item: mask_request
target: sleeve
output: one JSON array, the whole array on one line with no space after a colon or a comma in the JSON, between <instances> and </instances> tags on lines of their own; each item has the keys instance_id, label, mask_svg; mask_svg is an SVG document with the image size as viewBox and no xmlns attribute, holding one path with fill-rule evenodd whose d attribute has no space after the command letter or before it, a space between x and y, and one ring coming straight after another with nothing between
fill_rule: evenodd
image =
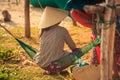
<instances>
[{"instance_id":1,"label":"sleeve","mask_svg":"<svg viewBox=\"0 0 120 80\"><path fill-rule=\"evenodd\" d=\"M69 48L72 50L76 48L75 42L73 41L68 31L65 29L64 32L64 39Z\"/></svg>"}]
</instances>

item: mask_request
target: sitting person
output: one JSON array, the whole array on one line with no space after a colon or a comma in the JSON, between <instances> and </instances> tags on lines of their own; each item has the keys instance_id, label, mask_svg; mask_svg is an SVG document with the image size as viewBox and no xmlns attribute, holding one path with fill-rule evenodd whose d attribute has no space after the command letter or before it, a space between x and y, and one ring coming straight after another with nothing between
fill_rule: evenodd
<instances>
[{"instance_id":1,"label":"sitting person","mask_svg":"<svg viewBox=\"0 0 120 80\"><path fill-rule=\"evenodd\" d=\"M60 72L62 71L74 63L77 59L81 57L91 49L95 46L100 43L101 39L96 40L96 41L89 44L82 48L76 48L75 42L72 39L68 31L63 27L59 26L60 23L66 16L67 18L68 12L57 8L50 7L46 7L41 18L40 27L42 31L41 30L40 41L40 50L34 57L34 59L35 63L36 63L43 69L47 71L51 74L52 73ZM64 44L65 42L68 46L73 52L71 53L63 50L64 48Z\"/></svg>"}]
</instances>

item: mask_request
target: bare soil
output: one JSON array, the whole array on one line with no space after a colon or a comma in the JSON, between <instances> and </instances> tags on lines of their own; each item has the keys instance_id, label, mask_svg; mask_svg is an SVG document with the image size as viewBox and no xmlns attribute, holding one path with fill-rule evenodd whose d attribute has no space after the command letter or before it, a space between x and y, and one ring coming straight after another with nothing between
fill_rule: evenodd
<instances>
[{"instance_id":1,"label":"bare soil","mask_svg":"<svg viewBox=\"0 0 120 80\"><path fill-rule=\"evenodd\" d=\"M18 26L23 26L24 27L25 20L24 9L25 11L24 4L24 0L20 0L22 1L17 5L15 1L17 0L12 0L10 4L7 0L2 0L4 1L0 1L0 21L2 21L3 20L2 11L4 9L8 10L11 15L12 22L5 23L8 25L6 26L15 26L13 27ZM30 26L33 27L38 27L39 25L41 15L43 11L41 8L36 8L30 5ZM66 27L67 25L67 27L71 25L72 23L70 18L68 17L63 21L62 25Z\"/></svg>"}]
</instances>

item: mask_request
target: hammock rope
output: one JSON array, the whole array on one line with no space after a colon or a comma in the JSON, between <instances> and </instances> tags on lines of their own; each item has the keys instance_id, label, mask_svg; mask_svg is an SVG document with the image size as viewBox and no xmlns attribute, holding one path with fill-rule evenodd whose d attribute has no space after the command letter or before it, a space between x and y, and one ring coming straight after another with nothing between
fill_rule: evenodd
<instances>
[{"instance_id":1,"label":"hammock rope","mask_svg":"<svg viewBox=\"0 0 120 80\"><path fill-rule=\"evenodd\" d=\"M13 37L19 44L24 50L31 59L33 59L34 55L38 52L38 50L23 42L16 37L9 31L5 28L6 27L0 24L1 27Z\"/></svg>"}]
</instances>

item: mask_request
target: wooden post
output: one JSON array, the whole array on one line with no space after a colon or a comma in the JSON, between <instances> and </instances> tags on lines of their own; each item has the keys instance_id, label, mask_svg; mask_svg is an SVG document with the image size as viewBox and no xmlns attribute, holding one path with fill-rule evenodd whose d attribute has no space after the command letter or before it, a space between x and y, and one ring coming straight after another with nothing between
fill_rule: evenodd
<instances>
[{"instance_id":1,"label":"wooden post","mask_svg":"<svg viewBox=\"0 0 120 80\"><path fill-rule=\"evenodd\" d=\"M25 37L30 38L30 22L29 9L29 0L25 0L25 7L24 5L25 9L24 7L25 17Z\"/></svg>"},{"instance_id":2,"label":"wooden post","mask_svg":"<svg viewBox=\"0 0 120 80\"><path fill-rule=\"evenodd\" d=\"M116 25L115 22L111 24L104 23L102 27L106 28L108 29L102 29L101 36L102 36L101 49L101 79L99 80L112 80L112 73L113 59L113 54L114 42L115 28ZM105 11L104 20L109 22L113 20L115 20L115 9L114 9L107 7L106 6ZM106 0L106 4L111 5L109 6L114 6L115 2L114 0Z\"/></svg>"}]
</instances>

